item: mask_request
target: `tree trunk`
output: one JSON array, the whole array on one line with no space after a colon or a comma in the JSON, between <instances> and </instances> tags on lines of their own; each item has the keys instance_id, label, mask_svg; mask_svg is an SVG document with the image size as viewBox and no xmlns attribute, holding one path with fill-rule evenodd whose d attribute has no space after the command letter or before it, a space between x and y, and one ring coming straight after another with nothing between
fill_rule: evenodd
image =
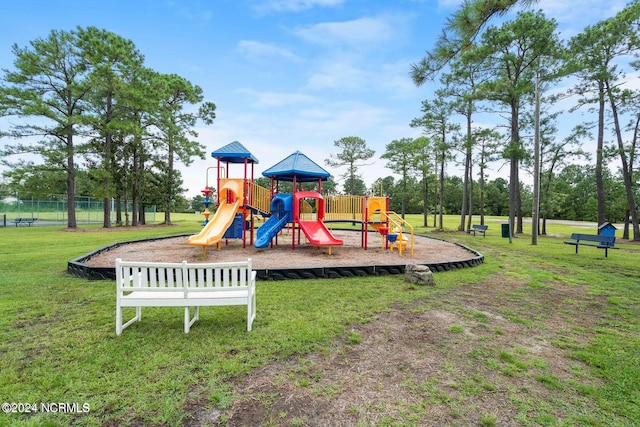
<instances>
[{"instance_id":1,"label":"tree trunk","mask_svg":"<svg viewBox=\"0 0 640 427\"><path fill-rule=\"evenodd\" d=\"M604 84L600 80L599 85L599 95L598 128L597 142L596 161L595 172L597 205L598 225L599 225L605 222L605 200L603 178L602 170L603 168L604 132L605 99L604 92Z\"/></svg>"},{"instance_id":2,"label":"tree trunk","mask_svg":"<svg viewBox=\"0 0 640 427\"><path fill-rule=\"evenodd\" d=\"M126 223L123 223L122 216L122 200L121 196L117 195L114 200L116 215L116 225L129 225L128 222L128 216ZM126 201L126 196L125 199Z\"/></svg>"},{"instance_id":3,"label":"tree trunk","mask_svg":"<svg viewBox=\"0 0 640 427\"><path fill-rule=\"evenodd\" d=\"M473 170L473 166L474 165L470 164L469 171L469 198L468 215L467 230L471 229L473 213L473 195L474 183L472 171Z\"/></svg>"},{"instance_id":4,"label":"tree trunk","mask_svg":"<svg viewBox=\"0 0 640 427\"><path fill-rule=\"evenodd\" d=\"M67 228L77 228L75 204L75 171L74 156L73 133L72 127L70 125L69 128L66 139L67 153L67 175L66 179L67 197Z\"/></svg>"},{"instance_id":5,"label":"tree trunk","mask_svg":"<svg viewBox=\"0 0 640 427\"><path fill-rule=\"evenodd\" d=\"M109 194L114 162L112 151L112 134L108 129L105 134L105 139L103 155L103 165L106 175L103 180L103 191L105 191L105 195L103 199L103 228L111 228L111 213L110 198ZM107 94L106 103L106 108L105 125L109 125L113 113L112 106L112 94L110 90Z\"/></svg>"},{"instance_id":6,"label":"tree trunk","mask_svg":"<svg viewBox=\"0 0 640 427\"><path fill-rule=\"evenodd\" d=\"M471 196L469 188L470 176L472 141L471 142L472 124L472 116L471 112L472 106L472 101L469 101L466 115L467 121L467 132L465 148L465 165L464 172L463 195L461 211L461 216L459 228L459 231L465 231L465 216L467 212L467 207L471 204L469 200Z\"/></svg>"},{"instance_id":7,"label":"tree trunk","mask_svg":"<svg viewBox=\"0 0 640 427\"><path fill-rule=\"evenodd\" d=\"M131 226L138 226L140 222L139 221L138 209L141 204L141 200L143 184L144 170L144 165L142 144L139 137L136 137L136 143L133 150L132 162L133 168L133 181L131 187L132 213L132 219Z\"/></svg>"},{"instance_id":8,"label":"tree trunk","mask_svg":"<svg viewBox=\"0 0 640 427\"><path fill-rule=\"evenodd\" d=\"M173 190L173 185L174 181L173 177L174 173L174 155L172 146L169 143L169 150L167 155L167 159L168 165L166 180L165 196L164 223L166 225L171 225L171 219L170 214L174 191Z\"/></svg>"},{"instance_id":9,"label":"tree trunk","mask_svg":"<svg viewBox=\"0 0 640 427\"><path fill-rule=\"evenodd\" d=\"M621 160L623 177L626 192L628 207L634 234L633 239L635 241L640 241L640 229L638 221L638 213L635 198L633 181L622 137L617 106L608 83L606 88L610 103L612 114L614 121L614 125L618 148L619 155Z\"/></svg>"},{"instance_id":10,"label":"tree trunk","mask_svg":"<svg viewBox=\"0 0 640 427\"><path fill-rule=\"evenodd\" d=\"M469 172L468 159L465 155L465 167L463 185L462 203L460 217L460 223L457 231L465 231L465 221L467 212L468 202L468 197L469 189L468 191L469 183L469 178L468 176Z\"/></svg>"},{"instance_id":11,"label":"tree trunk","mask_svg":"<svg viewBox=\"0 0 640 427\"><path fill-rule=\"evenodd\" d=\"M629 231L630 229L630 224L629 219L630 215L630 211L627 209L625 213L624 223L623 234L622 238L628 240L630 235Z\"/></svg>"},{"instance_id":12,"label":"tree trunk","mask_svg":"<svg viewBox=\"0 0 640 427\"><path fill-rule=\"evenodd\" d=\"M479 182L480 186L480 224L483 225L485 224L485 184L484 175L485 163L484 146L483 151L481 155L480 170L480 178Z\"/></svg>"},{"instance_id":13,"label":"tree trunk","mask_svg":"<svg viewBox=\"0 0 640 427\"><path fill-rule=\"evenodd\" d=\"M437 228L437 214L438 208L437 210L438 196L438 191L437 187L434 181L434 196L433 200L434 205L433 216L433 223L434 228ZM436 150L436 154L434 157L435 162L434 173L434 177L435 179L437 173L438 167L438 159L437 152Z\"/></svg>"},{"instance_id":14,"label":"tree trunk","mask_svg":"<svg viewBox=\"0 0 640 427\"><path fill-rule=\"evenodd\" d=\"M138 214L138 224L136 225L146 225L145 208L145 207L143 203L140 203L138 209L137 216Z\"/></svg>"},{"instance_id":15,"label":"tree trunk","mask_svg":"<svg viewBox=\"0 0 640 427\"><path fill-rule=\"evenodd\" d=\"M104 197L103 200L103 228L110 228L111 226L111 207L110 203L111 199L108 197ZM106 178L105 181L107 181Z\"/></svg>"},{"instance_id":16,"label":"tree trunk","mask_svg":"<svg viewBox=\"0 0 640 427\"><path fill-rule=\"evenodd\" d=\"M131 225L133 226L137 226L138 224L138 214L137 216L138 209L138 205L139 201L137 197L133 196L132 195L131 202L131 213L132 211L131 220Z\"/></svg>"},{"instance_id":17,"label":"tree trunk","mask_svg":"<svg viewBox=\"0 0 640 427\"><path fill-rule=\"evenodd\" d=\"M423 174L424 193L423 194L423 223L424 227L428 227L428 192L429 188L428 183L428 178L427 174Z\"/></svg>"},{"instance_id":18,"label":"tree trunk","mask_svg":"<svg viewBox=\"0 0 640 427\"><path fill-rule=\"evenodd\" d=\"M440 206L439 213L439 229L442 230L444 229L443 222L443 215L444 193L444 181L445 159L446 153L443 149L442 154L440 168L440 181L439 185L440 187L439 202Z\"/></svg>"},{"instance_id":19,"label":"tree trunk","mask_svg":"<svg viewBox=\"0 0 640 427\"><path fill-rule=\"evenodd\" d=\"M511 138L511 143L512 147L510 155L509 205L509 224L511 237L514 237L514 231L517 203L518 177L517 170L518 172L518 164L517 159L515 156L515 146L517 143L518 136L517 127L517 113L512 111Z\"/></svg>"},{"instance_id":20,"label":"tree trunk","mask_svg":"<svg viewBox=\"0 0 640 427\"><path fill-rule=\"evenodd\" d=\"M523 233L523 219L522 204L521 187L519 184L519 165L520 161L517 158L516 175L516 180L517 184L516 193L516 202L517 222L516 233L521 234Z\"/></svg>"},{"instance_id":21,"label":"tree trunk","mask_svg":"<svg viewBox=\"0 0 640 427\"><path fill-rule=\"evenodd\" d=\"M407 177L403 175L403 182L402 189L403 187L402 193L403 191L401 202L401 216L404 220L405 216L406 208L407 188L406 190L407 184Z\"/></svg>"}]
</instances>

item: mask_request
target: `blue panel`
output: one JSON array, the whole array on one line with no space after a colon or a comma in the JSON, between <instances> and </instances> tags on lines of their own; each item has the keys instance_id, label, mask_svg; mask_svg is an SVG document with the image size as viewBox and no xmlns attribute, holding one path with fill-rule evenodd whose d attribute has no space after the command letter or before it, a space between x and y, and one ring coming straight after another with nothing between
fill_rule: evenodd
<instances>
[{"instance_id":1,"label":"blue panel","mask_svg":"<svg viewBox=\"0 0 640 427\"><path fill-rule=\"evenodd\" d=\"M257 159L238 141L234 141L221 148L212 152L212 157L216 158L224 162L233 163L244 163L246 159L247 163L259 163Z\"/></svg>"},{"instance_id":2,"label":"blue panel","mask_svg":"<svg viewBox=\"0 0 640 427\"><path fill-rule=\"evenodd\" d=\"M266 170L262 174L267 177L273 177L283 181L293 181L294 175L297 182L313 182L319 179L325 180L330 177L330 173L325 170L299 151L297 151L292 154L275 165Z\"/></svg>"},{"instance_id":3,"label":"blue panel","mask_svg":"<svg viewBox=\"0 0 640 427\"><path fill-rule=\"evenodd\" d=\"M232 223L228 229L224 232L223 238L228 239L239 239L243 237L243 233L244 219L242 214L236 214L234 219Z\"/></svg>"}]
</instances>

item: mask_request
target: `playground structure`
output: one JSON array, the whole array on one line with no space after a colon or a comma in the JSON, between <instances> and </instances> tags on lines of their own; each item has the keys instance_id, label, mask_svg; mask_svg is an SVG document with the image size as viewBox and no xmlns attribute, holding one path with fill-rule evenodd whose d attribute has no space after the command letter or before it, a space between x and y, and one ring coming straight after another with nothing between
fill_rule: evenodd
<instances>
[{"instance_id":1,"label":"playground structure","mask_svg":"<svg viewBox=\"0 0 640 427\"><path fill-rule=\"evenodd\" d=\"M254 184L254 166L258 161L241 143L235 141L212 153L212 157L217 159L216 171L217 207L214 217L209 221L209 198L212 192L209 186L209 167L207 171L206 187L201 191L205 196L205 217L204 228L197 234L189 237L188 244L194 246L201 246L203 255L205 255L207 246L216 245L220 249L222 239L242 239L244 249L247 242L247 227L245 223L249 221L252 231L254 224L254 212L265 214L269 213L269 200L268 191ZM244 166L244 178L229 178L229 164L239 164ZM253 242L253 233L249 234L251 245Z\"/></svg>"},{"instance_id":2,"label":"playground structure","mask_svg":"<svg viewBox=\"0 0 640 427\"><path fill-rule=\"evenodd\" d=\"M291 246L294 251L296 244L301 245L301 235L305 236L309 243L319 248L325 246L330 256L332 246L343 246L343 241L334 237L325 224L332 222L348 222L361 224L362 237L361 246L367 250L369 229L377 231L382 238L381 247L392 251L396 248L400 256L408 247L413 256L414 240L413 227L389 209L389 197L322 195L322 182L331 175L298 150L262 173L271 179L270 189L256 185L254 178L254 165L259 162L241 143L235 141L211 153L217 160L216 170L217 208L213 218L209 221L209 207L211 191L208 181L209 168L207 172L207 185L202 191L205 196L204 227L198 234L189 237L188 244L202 247L202 254L206 256L206 248L215 245L220 251L222 240L242 239L244 249L248 241L257 248L265 248L278 243L278 237L287 227L291 232ZM230 164L244 164L244 178L229 178ZM279 193L280 181L292 182L293 194ZM317 191L301 190L301 183L317 182ZM267 219L256 231L255 224L256 215Z\"/></svg>"}]
</instances>

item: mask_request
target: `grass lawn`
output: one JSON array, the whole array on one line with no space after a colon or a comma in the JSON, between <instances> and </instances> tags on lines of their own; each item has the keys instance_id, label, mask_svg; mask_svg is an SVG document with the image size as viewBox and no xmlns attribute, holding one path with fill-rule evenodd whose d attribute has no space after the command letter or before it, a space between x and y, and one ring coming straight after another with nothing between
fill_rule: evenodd
<instances>
[{"instance_id":1,"label":"grass lawn","mask_svg":"<svg viewBox=\"0 0 640 427\"><path fill-rule=\"evenodd\" d=\"M474 268L435 274L437 287L409 287L400 276L305 281L258 282L257 316L253 332L246 333L246 307L205 308L189 334L184 334L180 308L146 308L143 320L115 337L115 284L111 281L86 281L66 274L67 261L114 242L197 232L201 217L175 215L175 225L107 230L86 226L75 232L55 227L0 227L0 401L17 405L3 405L0 425L34 426L165 425L186 425L194 407L229 409L240 396L233 383L266 364L329 349L340 338L352 346L363 345L351 326L370 323L380 314L405 307L420 311L444 310L467 320L449 328L450 336L461 337L468 328L481 326L491 332L485 341L450 364L465 363L486 377L473 393L458 392L455 402L444 401L455 424L468 426L478 394L490 402L496 391L486 380L489 371L495 384L510 384L504 387L514 417L505 421L501 412L483 412L475 424L482 425L563 425L640 425L640 244L622 243L605 258L602 249L583 247L577 256L573 247L561 243L573 232L596 233L578 224L549 224L548 233L534 247L528 234L510 241L500 237L500 219L488 219L487 238L449 231L436 233L430 228L419 227L421 217L410 217L417 232L464 244L485 254L485 264ZM550 362L521 349L506 347L502 338L507 331L494 329L491 316L499 316L503 321L535 333L543 331L551 346L567 361L568 373L562 377L548 368ZM421 425L420 420L429 419L430 405L443 405L442 389L436 390L438 377L411 390L423 405L403 407L405 424L397 420L380 418L362 419L362 425ZM479 298L507 281L511 285L489 313L471 309L469 295ZM304 419L283 416L263 425L305 425ZM546 396L527 392L527 387L513 385L528 381L548 389ZM455 230L458 217L447 217L447 228ZM568 290L559 300L557 289ZM464 386L465 378L453 378ZM351 408L356 415L363 408Z\"/></svg>"}]
</instances>

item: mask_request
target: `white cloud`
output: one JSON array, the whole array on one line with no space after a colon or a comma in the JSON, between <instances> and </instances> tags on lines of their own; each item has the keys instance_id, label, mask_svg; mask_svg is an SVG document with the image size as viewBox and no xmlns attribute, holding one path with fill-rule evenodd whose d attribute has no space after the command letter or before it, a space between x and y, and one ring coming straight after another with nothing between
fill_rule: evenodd
<instances>
[{"instance_id":1,"label":"white cloud","mask_svg":"<svg viewBox=\"0 0 640 427\"><path fill-rule=\"evenodd\" d=\"M438 0L438 8L441 9L458 9L463 4L463 0Z\"/></svg>"},{"instance_id":2,"label":"white cloud","mask_svg":"<svg viewBox=\"0 0 640 427\"><path fill-rule=\"evenodd\" d=\"M264 2L260 1L256 7L257 10L263 12L269 11L282 12L298 12L316 7L334 7L343 4L344 0L272 0Z\"/></svg>"},{"instance_id":3,"label":"white cloud","mask_svg":"<svg viewBox=\"0 0 640 427\"><path fill-rule=\"evenodd\" d=\"M379 176L392 173L382 170L385 163L377 158L384 152L384 145L394 139L410 135L397 126L393 118L393 112L386 106L371 105L357 101L346 101L334 102L328 101L321 104L298 105L297 108L273 108L268 115L258 112L237 113L235 109L231 111L221 110L214 125L198 128L199 140L206 145L206 161L197 160L190 168L183 168L183 176L189 195L195 195L204 186L207 168L215 165L210 156L211 152L235 140L240 141L260 162L255 169L255 175L260 177L262 172L295 151L299 150L334 175L339 176L344 170L328 168L323 162L333 150L333 142L345 136L358 136L363 138L371 148L376 150L375 165L361 171L366 182L370 183ZM231 171L236 174L242 171Z\"/></svg>"},{"instance_id":4,"label":"white cloud","mask_svg":"<svg viewBox=\"0 0 640 427\"><path fill-rule=\"evenodd\" d=\"M294 34L307 41L315 44L326 45L336 45L345 44L351 46L375 45L382 43L386 43L393 39L395 33L394 28L394 18L389 16L383 16L381 17L365 17L353 20L338 22L326 22L298 28Z\"/></svg>"},{"instance_id":5,"label":"white cloud","mask_svg":"<svg viewBox=\"0 0 640 427\"><path fill-rule=\"evenodd\" d=\"M640 90L640 71L634 71L630 72L627 72L625 78L621 80L625 82L620 86L625 89L636 91Z\"/></svg>"},{"instance_id":6,"label":"white cloud","mask_svg":"<svg viewBox=\"0 0 640 427\"><path fill-rule=\"evenodd\" d=\"M359 91L363 91L365 96L372 96L376 93L396 100L413 99L425 90L418 90L411 79L408 65L412 61L406 58L389 62L371 62L364 58L360 58L354 55L337 55L326 59L314 67L312 73L308 78L306 89L316 92L324 90Z\"/></svg>"},{"instance_id":7,"label":"white cloud","mask_svg":"<svg viewBox=\"0 0 640 427\"><path fill-rule=\"evenodd\" d=\"M316 102L316 99L312 96L299 93L273 92L261 92L250 89L239 89L238 92L246 95L251 99L253 99L252 106L257 108L270 107L279 107L303 104L308 104Z\"/></svg>"},{"instance_id":8,"label":"white cloud","mask_svg":"<svg viewBox=\"0 0 640 427\"><path fill-rule=\"evenodd\" d=\"M271 44L249 40L240 40L237 45L237 51L243 55L251 58L260 57L279 57L294 61L298 61L301 59L290 51Z\"/></svg>"},{"instance_id":9,"label":"white cloud","mask_svg":"<svg viewBox=\"0 0 640 427\"><path fill-rule=\"evenodd\" d=\"M564 0L540 0L531 7L534 9L542 9L545 13L554 17L561 23L577 23L588 22L592 23L612 16L625 7L626 0L610 0L605 2L601 0L581 0L577 3Z\"/></svg>"},{"instance_id":10,"label":"white cloud","mask_svg":"<svg viewBox=\"0 0 640 427\"><path fill-rule=\"evenodd\" d=\"M213 12L210 10L195 10L191 7L183 2L170 1L166 1L165 5L168 9L173 11L178 17L185 19L189 21L201 21L206 22L210 21L213 16Z\"/></svg>"},{"instance_id":11,"label":"white cloud","mask_svg":"<svg viewBox=\"0 0 640 427\"><path fill-rule=\"evenodd\" d=\"M345 61L332 60L320 66L309 78L307 88L315 91L329 89L344 89L353 90L361 88L368 84L369 78L365 71L352 65Z\"/></svg>"},{"instance_id":12,"label":"white cloud","mask_svg":"<svg viewBox=\"0 0 640 427\"><path fill-rule=\"evenodd\" d=\"M585 27L604 19L610 18L624 8L627 3L627 0L610 0L606 1L598 0L581 0L577 2L562 0L539 0L526 10L542 10L547 17L555 19L558 23L563 38L569 38L583 31Z\"/></svg>"},{"instance_id":13,"label":"white cloud","mask_svg":"<svg viewBox=\"0 0 640 427\"><path fill-rule=\"evenodd\" d=\"M406 65L419 60L403 58L390 63L383 64L375 71L375 76L378 86L388 92L392 98L396 99L409 98L413 99L421 93L425 93L424 89L420 90L416 87L411 78L410 73L410 68ZM430 87L430 82L425 84L425 87Z\"/></svg>"},{"instance_id":14,"label":"white cloud","mask_svg":"<svg viewBox=\"0 0 640 427\"><path fill-rule=\"evenodd\" d=\"M324 160L329 157L329 153L336 152L333 145L334 141L347 136L357 136L363 138L376 153L370 166L362 167L359 172L367 184L371 184L375 179L394 174L385 168L386 162L378 157L385 152L385 145L395 139L419 136L421 131L407 126L414 113L403 113L392 105L382 105L353 100L348 101L327 99L322 101L296 94L244 91L260 100L262 106L270 108L268 115L261 111L249 109L239 113L237 108L220 110L215 125L199 128L199 141L206 145L207 160L197 161L189 168L183 168L183 177L190 196L195 195L204 187L207 169L215 165L210 153L234 140L240 141L260 162L255 168L255 176L260 177L261 173L295 151L300 150L337 178L344 172L343 168L332 168L325 165ZM231 176L241 176L242 170L238 167L231 166ZM292 109L285 105L287 100L294 105ZM211 176L215 176L215 170L210 170Z\"/></svg>"}]
</instances>

